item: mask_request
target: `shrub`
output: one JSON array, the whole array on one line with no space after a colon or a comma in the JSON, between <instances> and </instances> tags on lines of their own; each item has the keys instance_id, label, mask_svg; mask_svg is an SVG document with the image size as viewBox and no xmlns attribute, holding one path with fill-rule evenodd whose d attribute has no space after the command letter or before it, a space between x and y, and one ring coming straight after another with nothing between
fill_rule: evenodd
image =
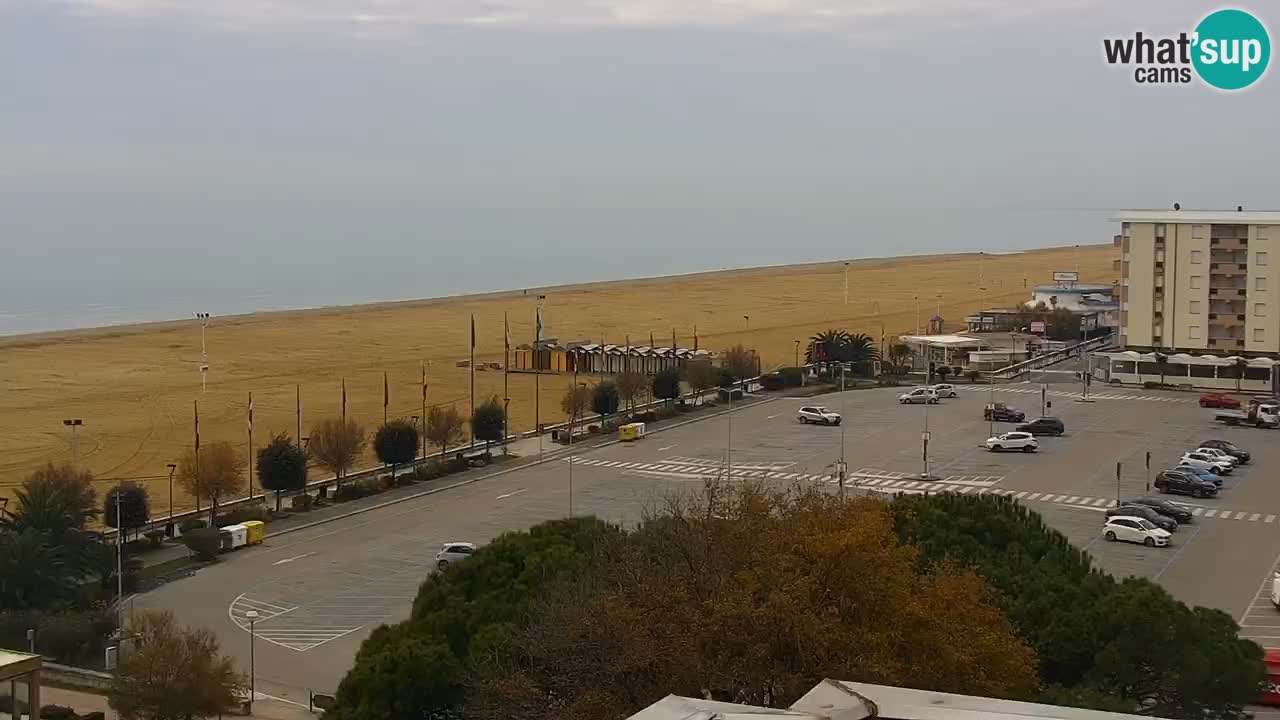
<instances>
[{"instance_id":1,"label":"shrub","mask_svg":"<svg viewBox=\"0 0 1280 720\"><path fill-rule=\"evenodd\" d=\"M803 379L803 369L799 367L783 367L776 372L782 379L785 386L790 387L797 387L802 385Z\"/></svg>"},{"instance_id":2,"label":"shrub","mask_svg":"<svg viewBox=\"0 0 1280 720\"><path fill-rule=\"evenodd\" d=\"M601 431L601 426L598 424L591 424L587 426L587 430L589 434L599 434Z\"/></svg>"},{"instance_id":3,"label":"shrub","mask_svg":"<svg viewBox=\"0 0 1280 720\"><path fill-rule=\"evenodd\" d=\"M645 423L657 421L658 417L654 411L643 411L645 412L636 413L633 417L633 421Z\"/></svg>"},{"instance_id":4,"label":"shrub","mask_svg":"<svg viewBox=\"0 0 1280 720\"><path fill-rule=\"evenodd\" d=\"M786 386L785 378L778 372L774 372L763 375L760 380L762 388L767 391L775 391L784 389Z\"/></svg>"},{"instance_id":5,"label":"shrub","mask_svg":"<svg viewBox=\"0 0 1280 720\"><path fill-rule=\"evenodd\" d=\"M444 473L444 468L438 459L434 458L416 467L412 475L414 480L418 482L432 480L441 477Z\"/></svg>"},{"instance_id":6,"label":"shrub","mask_svg":"<svg viewBox=\"0 0 1280 720\"><path fill-rule=\"evenodd\" d=\"M965 374L971 383L975 383L981 378L981 373L977 370L970 370Z\"/></svg>"},{"instance_id":7,"label":"shrub","mask_svg":"<svg viewBox=\"0 0 1280 720\"><path fill-rule=\"evenodd\" d=\"M192 518L181 520L178 526L181 533L185 535L192 531L207 527L208 523L204 519Z\"/></svg>"},{"instance_id":8,"label":"shrub","mask_svg":"<svg viewBox=\"0 0 1280 720\"><path fill-rule=\"evenodd\" d=\"M181 539L194 557L199 560L208 562L216 560L221 548L221 532L218 528L200 527L184 533Z\"/></svg>"},{"instance_id":9,"label":"shrub","mask_svg":"<svg viewBox=\"0 0 1280 720\"><path fill-rule=\"evenodd\" d=\"M467 470L470 466L469 462L463 454L459 453L448 461L446 467L447 473L452 473L461 472Z\"/></svg>"},{"instance_id":10,"label":"shrub","mask_svg":"<svg viewBox=\"0 0 1280 720\"><path fill-rule=\"evenodd\" d=\"M335 491L333 499L337 502L344 502L370 496L380 492L384 489L381 481L377 479L366 479L344 484Z\"/></svg>"},{"instance_id":11,"label":"shrub","mask_svg":"<svg viewBox=\"0 0 1280 720\"><path fill-rule=\"evenodd\" d=\"M264 522L270 520L270 514L267 508L261 504L255 503L239 506L224 514L220 515L217 519L217 527L224 527L249 521L260 521Z\"/></svg>"},{"instance_id":12,"label":"shrub","mask_svg":"<svg viewBox=\"0 0 1280 720\"><path fill-rule=\"evenodd\" d=\"M144 532L144 537L150 542L151 547L157 547L161 546L166 536L166 531L159 529Z\"/></svg>"},{"instance_id":13,"label":"shrub","mask_svg":"<svg viewBox=\"0 0 1280 720\"><path fill-rule=\"evenodd\" d=\"M36 650L42 655L64 664L94 667L100 664L107 637L115 627L114 614L104 609L47 613L38 611L0 612L0 646L25 649L27 645L26 630L36 628Z\"/></svg>"},{"instance_id":14,"label":"shrub","mask_svg":"<svg viewBox=\"0 0 1280 720\"><path fill-rule=\"evenodd\" d=\"M1144 381L1142 386L1146 389L1157 389L1161 387L1161 384L1157 381Z\"/></svg>"},{"instance_id":15,"label":"shrub","mask_svg":"<svg viewBox=\"0 0 1280 720\"><path fill-rule=\"evenodd\" d=\"M63 706L51 705L46 705L40 708L40 717L43 720L79 720L79 716L72 708Z\"/></svg>"},{"instance_id":16,"label":"shrub","mask_svg":"<svg viewBox=\"0 0 1280 720\"><path fill-rule=\"evenodd\" d=\"M307 492L293 496L290 500L290 510L303 512L311 510L313 499Z\"/></svg>"}]
</instances>

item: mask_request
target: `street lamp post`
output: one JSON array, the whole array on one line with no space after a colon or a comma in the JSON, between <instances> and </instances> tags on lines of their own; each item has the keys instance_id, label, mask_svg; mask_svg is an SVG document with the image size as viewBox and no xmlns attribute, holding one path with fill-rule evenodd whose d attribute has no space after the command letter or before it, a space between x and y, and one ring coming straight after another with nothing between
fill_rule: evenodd
<instances>
[{"instance_id":1,"label":"street lamp post","mask_svg":"<svg viewBox=\"0 0 1280 720\"><path fill-rule=\"evenodd\" d=\"M569 517L573 518L573 475L574 455L572 450L574 437L574 433L579 404L578 388L586 388L586 383L577 382L578 369L575 362L572 404L569 426L569 437L568 441L569 451L568 489L569 495Z\"/></svg>"},{"instance_id":2,"label":"street lamp post","mask_svg":"<svg viewBox=\"0 0 1280 720\"><path fill-rule=\"evenodd\" d=\"M927 397L924 403L924 426L922 434L923 470L921 478L926 480L931 478L929 463L929 443L930 439L929 422L929 401Z\"/></svg>"},{"instance_id":3,"label":"street lamp post","mask_svg":"<svg viewBox=\"0 0 1280 720\"><path fill-rule=\"evenodd\" d=\"M412 415L411 418L413 426L415 428L415 432L418 428L419 415ZM415 455L418 451L418 448L416 444L415 449ZM422 456L425 458L425 451ZM422 437L418 439L423 439Z\"/></svg>"},{"instance_id":4,"label":"street lamp post","mask_svg":"<svg viewBox=\"0 0 1280 720\"><path fill-rule=\"evenodd\" d=\"M173 537L174 533L173 517L174 515L173 492L173 483L177 465L173 463L168 463L167 467L169 471L169 499L168 503L169 513L167 532L169 537Z\"/></svg>"},{"instance_id":5,"label":"street lamp post","mask_svg":"<svg viewBox=\"0 0 1280 720\"><path fill-rule=\"evenodd\" d=\"M750 316L745 314L743 316L745 323L745 327L748 332L750 331Z\"/></svg>"},{"instance_id":6,"label":"street lamp post","mask_svg":"<svg viewBox=\"0 0 1280 720\"><path fill-rule=\"evenodd\" d=\"M83 420L79 418L64 419L63 424L71 429L72 441L72 467L78 470L78 430L83 424Z\"/></svg>"},{"instance_id":7,"label":"street lamp post","mask_svg":"<svg viewBox=\"0 0 1280 720\"><path fill-rule=\"evenodd\" d=\"M206 312L196 312L195 317L201 322L201 364L199 369L201 374L202 388L202 394L207 390L207 373L209 368L208 363L206 337L206 333L210 319L210 314Z\"/></svg>"},{"instance_id":8,"label":"street lamp post","mask_svg":"<svg viewBox=\"0 0 1280 720\"><path fill-rule=\"evenodd\" d=\"M847 467L845 457L845 429L846 425L843 421L845 410L845 372L846 364L842 362L841 365L840 384L841 396L841 420L840 425L841 429L840 440L840 458L838 466L839 494L843 500L845 494L846 471Z\"/></svg>"},{"instance_id":9,"label":"street lamp post","mask_svg":"<svg viewBox=\"0 0 1280 720\"><path fill-rule=\"evenodd\" d=\"M848 272L850 263L846 261L843 264L843 274L844 296L844 305L848 306Z\"/></svg>"},{"instance_id":10,"label":"street lamp post","mask_svg":"<svg viewBox=\"0 0 1280 720\"><path fill-rule=\"evenodd\" d=\"M250 624L249 635L250 633L250 669L249 680L250 678L249 711L251 712L256 693L255 670L255 634L254 627L259 615L256 610L248 610L245 615Z\"/></svg>"}]
</instances>

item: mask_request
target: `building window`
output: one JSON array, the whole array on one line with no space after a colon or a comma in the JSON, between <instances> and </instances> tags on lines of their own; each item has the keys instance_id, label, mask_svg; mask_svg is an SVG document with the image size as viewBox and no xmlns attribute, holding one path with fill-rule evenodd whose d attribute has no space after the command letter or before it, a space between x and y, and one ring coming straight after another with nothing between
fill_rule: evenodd
<instances>
[{"instance_id":1,"label":"building window","mask_svg":"<svg viewBox=\"0 0 1280 720\"><path fill-rule=\"evenodd\" d=\"M1255 342L1265 342L1265 330L1261 328L1255 328L1253 334L1253 338Z\"/></svg>"},{"instance_id":2,"label":"building window","mask_svg":"<svg viewBox=\"0 0 1280 720\"><path fill-rule=\"evenodd\" d=\"M1201 314L1201 301L1196 301L1194 300L1189 302L1189 314Z\"/></svg>"},{"instance_id":3,"label":"building window","mask_svg":"<svg viewBox=\"0 0 1280 720\"><path fill-rule=\"evenodd\" d=\"M1203 239L1205 236L1205 225L1192 225L1192 239Z\"/></svg>"},{"instance_id":4,"label":"building window","mask_svg":"<svg viewBox=\"0 0 1280 720\"><path fill-rule=\"evenodd\" d=\"M1194 276L1190 276L1190 289L1201 289L1202 285L1202 276L1196 276L1192 275Z\"/></svg>"},{"instance_id":5,"label":"building window","mask_svg":"<svg viewBox=\"0 0 1280 720\"><path fill-rule=\"evenodd\" d=\"M1122 223L1122 237L1130 237L1130 224L1126 222L1127 223Z\"/></svg>"},{"instance_id":6,"label":"building window","mask_svg":"<svg viewBox=\"0 0 1280 720\"><path fill-rule=\"evenodd\" d=\"M1201 326L1197 325L1190 325L1188 328L1188 335L1189 339L1195 340L1202 339L1202 331Z\"/></svg>"},{"instance_id":7,"label":"building window","mask_svg":"<svg viewBox=\"0 0 1280 720\"><path fill-rule=\"evenodd\" d=\"M1265 303L1255 303L1254 308L1254 317L1264 317L1266 314L1266 307Z\"/></svg>"},{"instance_id":8,"label":"building window","mask_svg":"<svg viewBox=\"0 0 1280 720\"><path fill-rule=\"evenodd\" d=\"M1265 277L1255 277L1255 290L1262 291L1267 290L1267 282Z\"/></svg>"},{"instance_id":9,"label":"building window","mask_svg":"<svg viewBox=\"0 0 1280 720\"><path fill-rule=\"evenodd\" d=\"M1191 264L1202 264L1202 250L1192 250L1190 254L1190 260Z\"/></svg>"},{"instance_id":10,"label":"building window","mask_svg":"<svg viewBox=\"0 0 1280 720\"><path fill-rule=\"evenodd\" d=\"M1256 265L1263 266L1267 265L1267 251L1258 251L1256 254Z\"/></svg>"},{"instance_id":11,"label":"building window","mask_svg":"<svg viewBox=\"0 0 1280 720\"><path fill-rule=\"evenodd\" d=\"M1166 234L1166 226L1163 224L1155 224L1154 235L1157 238L1164 238Z\"/></svg>"}]
</instances>

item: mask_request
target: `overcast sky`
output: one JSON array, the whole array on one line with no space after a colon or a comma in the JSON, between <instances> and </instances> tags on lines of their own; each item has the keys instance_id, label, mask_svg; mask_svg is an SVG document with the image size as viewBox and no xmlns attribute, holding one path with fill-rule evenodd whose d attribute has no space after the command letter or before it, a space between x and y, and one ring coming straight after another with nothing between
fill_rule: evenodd
<instances>
[{"instance_id":1,"label":"overcast sky","mask_svg":"<svg viewBox=\"0 0 1280 720\"><path fill-rule=\"evenodd\" d=\"M235 293L243 304L267 307L411 296L741 265L950 250L998 249L1108 240L1108 209L1137 206L1276 208L1277 71L1245 93L1223 94L1197 85L1144 87L1102 61L1102 37L1186 31L1217 4L1176 0L1129 2L1066 0L0 0L0 245L0 333L6 315L31 317L62 299L112 307L201 302ZM285 266L312 279L305 291L282 276ZM333 287L339 271L367 279L343 290Z\"/></svg>"}]
</instances>

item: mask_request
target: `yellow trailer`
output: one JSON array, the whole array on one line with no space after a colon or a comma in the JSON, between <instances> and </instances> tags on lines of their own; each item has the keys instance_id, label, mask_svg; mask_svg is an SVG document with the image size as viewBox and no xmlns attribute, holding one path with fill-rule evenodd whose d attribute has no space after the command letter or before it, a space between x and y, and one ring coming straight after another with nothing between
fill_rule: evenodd
<instances>
[{"instance_id":1,"label":"yellow trailer","mask_svg":"<svg viewBox=\"0 0 1280 720\"><path fill-rule=\"evenodd\" d=\"M635 441L645 436L645 424L637 422L623 425L619 427L619 439L622 441Z\"/></svg>"}]
</instances>

